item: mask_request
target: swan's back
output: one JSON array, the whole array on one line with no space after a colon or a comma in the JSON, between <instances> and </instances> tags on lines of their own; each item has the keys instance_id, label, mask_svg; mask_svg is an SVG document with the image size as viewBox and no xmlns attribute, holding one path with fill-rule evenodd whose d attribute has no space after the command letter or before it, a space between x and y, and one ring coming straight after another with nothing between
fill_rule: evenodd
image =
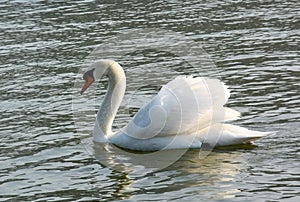
<instances>
[{"instance_id":1,"label":"swan's back","mask_svg":"<svg viewBox=\"0 0 300 202\"><path fill-rule=\"evenodd\" d=\"M163 86L158 94L147 104L140 109L126 127L121 131L132 137L142 139L147 139L153 137L162 137L183 134L191 134L213 123L229 119L234 119L240 116L238 112L222 107L228 100L230 93L227 87L223 83L216 79L210 79L198 77L197 78L180 76Z\"/></svg>"}]
</instances>

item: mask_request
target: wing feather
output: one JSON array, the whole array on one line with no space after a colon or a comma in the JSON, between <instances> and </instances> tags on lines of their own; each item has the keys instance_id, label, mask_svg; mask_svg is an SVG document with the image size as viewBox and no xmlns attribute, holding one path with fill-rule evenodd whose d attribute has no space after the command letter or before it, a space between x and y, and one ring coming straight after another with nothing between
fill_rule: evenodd
<instances>
[{"instance_id":1,"label":"wing feather","mask_svg":"<svg viewBox=\"0 0 300 202\"><path fill-rule=\"evenodd\" d=\"M132 137L145 139L157 136L167 136L181 134L190 134L208 126L209 124L223 121L236 119L239 115L239 113L231 109L223 107L230 95L228 88L223 83L216 79L211 79L199 77L194 78L192 77L179 76L164 86L162 88L156 96L147 104L140 109L126 127L123 128L123 132Z\"/></svg>"}]
</instances>

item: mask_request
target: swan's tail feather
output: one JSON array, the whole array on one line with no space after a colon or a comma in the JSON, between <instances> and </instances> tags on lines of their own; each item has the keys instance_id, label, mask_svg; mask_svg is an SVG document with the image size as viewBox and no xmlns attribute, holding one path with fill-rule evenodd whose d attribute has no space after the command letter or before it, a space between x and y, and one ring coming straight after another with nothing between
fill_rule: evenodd
<instances>
[{"instance_id":1,"label":"swan's tail feather","mask_svg":"<svg viewBox=\"0 0 300 202\"><path fill-rule=\"evenodd\" d=\"M225 146L239 144L251 143L256 140L267 136L275 134L277 132L263 132L251 130L242 127L229 124L215 124L213 125L208 127L200 131L199 132L198 137L203 143L207 143L213 146Z\"/></svg>"},{"instance_id":2,"label":"swan's tail feather","mask_svg":"<svg viewBox=\"0 0 300 202\"><path fill-rule=\"evenodd\" d=\"M275 134L277 132L261 132L257 131L249 130L249 132L252 132L247 135L249 136L242 137L240 138L240 142L243 143L253 143L253 141L254 141L261 138L271 135Z\"/></svg>"}]
</instances>

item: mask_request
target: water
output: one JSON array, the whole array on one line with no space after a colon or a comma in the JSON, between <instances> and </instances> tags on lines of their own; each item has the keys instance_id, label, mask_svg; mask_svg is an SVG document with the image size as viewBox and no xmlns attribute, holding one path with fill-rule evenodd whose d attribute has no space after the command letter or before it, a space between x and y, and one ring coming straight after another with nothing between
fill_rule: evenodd
<instances>
[{"instance_id":1,"label":"water","mask_svg":"<svg viewBox=\"0 0 300 202\"><path fill-rule=\"evenodd\" d=\"M200 1L175 1L153 1L149 3L137 1L114 2L110 1L82 1L70 2L48 1L1 1L0 6L0 45L0 94L1 101L0 116L0 161L0 201L119 201L217 201L296 201L300 199L299 141L300 83L299 52L299 1ZM74 87L74 81L80 77L78 69L86 67L86 58L95 48L117 36L147 28L161 29L184 36L188 39L201 44L216 66L212 69L196 69L202 75L216 75L229 86L232 92L228 106L242 112L242 118L235 124L262 131L279 131L276 135L256 141L254 146L240 147L218 148L204 159L199 159L199 150L189 150L175 163L161 170L152 171L139 166L130 171L119 172L98 162L86 149L81 142L90 136L91 132L93 113L87 114L86 122L82 119L80 131L75 126L72 108L72 100L78 92ZM191 68L176 57L160 50L148 50L114 56L125 68L126 73L130 75L128 97L132 98L129 104L124 102L114 125L115 129L125 124L129 117L165 83L177 74L194 74L196 68ZM102 99L107 84L99 86L102 90L97 92L97 102ZM111 52L118 52L119 48L111 46ZM146 39L142 45L152 47ZM147 81L151 83L138 87L142 83ZM130 92L130 88L140 90Z\"/></svg>"}]
</instances>

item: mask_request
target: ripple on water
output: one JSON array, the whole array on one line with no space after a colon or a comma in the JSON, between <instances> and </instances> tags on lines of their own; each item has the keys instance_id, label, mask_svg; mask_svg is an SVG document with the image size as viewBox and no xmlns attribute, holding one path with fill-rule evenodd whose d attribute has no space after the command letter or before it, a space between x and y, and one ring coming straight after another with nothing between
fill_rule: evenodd
<instances>
[{"instance_id":1,"label":"ripple on water","mask_svg":"<svg viewBox=\"0 0 300 202\"><path fill-rule=\"evenodd\" d=\"M300 78L298 50L299 38L298 19L299 7L296 1L277 2L257 1L215 1L211 2L187 1L160 1L140 2L125 1L117 3L106 1L100 3L91 1L66 2L54 1L49 2L35 1L8 1L0 4L0 37L1 41L0 54L0 135L1 139L0 146L0 195L3 200L32 201L58 201L91 200L112 201L126 199L144 201L155 200L216 201L220 199L231 201L260 200L285 201L297 201L299 193L299 103L300 97L299 92ZM80 120L81 128L77 132L74 123L72 108L73 82L77 76L78 68L85 67L84 58L96 47L120 33L130 33L138 28L160 28L187 35L187 38L202 43L204 48L211 56L217 67L213 70L199 66L202 75L208 75L217 70L221 79L228 85L232 93L228 106L242 112L242 118L233 123L262 131L279 131L275 135L256 141L253 147L224 148L213 151L206 159L200 160L198 156L198 150L190 150L174 164L162 170L154 172L136 165L133 172L117 172L110 168L102 165L90 155L80 143L82 137L86 137L91 133L94 116L94 108ZM134 52L120 59L125 66L126 73L135 79L128 80L130 103L122 107L115 126L125 125L129 117L158 91L159 87L177 74L194 74L196 70L172 55L162 52L145 50ZM106 83L97 95L102 99L105 91ZM83 97L77 101L92 103ZM152 84L140 86L146 80ZM118 52L115 48L111 46L111 52ZM144 39L145 46L152 46ZM139 89L138 93L131 89Z\"/></svg>"}]
</instances>

